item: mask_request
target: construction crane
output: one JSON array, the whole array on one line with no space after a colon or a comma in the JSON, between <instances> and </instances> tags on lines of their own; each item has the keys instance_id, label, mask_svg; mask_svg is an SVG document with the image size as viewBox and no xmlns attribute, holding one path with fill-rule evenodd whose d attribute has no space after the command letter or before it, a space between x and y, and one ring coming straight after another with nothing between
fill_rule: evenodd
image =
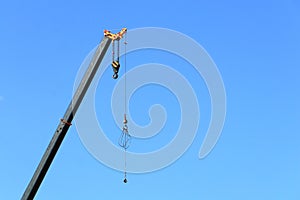
<instances>
[{"instance_id":1,"label":"construction crane","mask_svg":"<svg viewBox=\"0 0 300 200\"><path fill-rule=\"evenodd\" d=\"M104 36L101 42L98 46L88 67L69 105L54 134L40 162L21 199L24 200L32 200L35 196L50 166L64 138L66 134L79 107L94 77L111 43L114 45L115 41L117 41L119 49L119 42L124 35L128 29L124 28L118 33L114 34L107 30L104 30ZM118 49L116 60L114 55L114 46L113 48L113 54L112 67L114 72L113 77L114 79L118 78L118 74L120 66L119 59L119 51Z\"/></svg>"}]
</instances>

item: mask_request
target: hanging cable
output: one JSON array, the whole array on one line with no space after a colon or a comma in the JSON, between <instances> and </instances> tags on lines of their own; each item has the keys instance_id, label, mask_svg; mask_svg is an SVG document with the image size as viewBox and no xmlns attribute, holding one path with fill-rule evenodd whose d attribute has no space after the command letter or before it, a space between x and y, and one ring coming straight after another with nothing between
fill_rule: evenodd
<instances>
[{"instance_id":1,"label":"hanging cable","mask_svg":"<svg viewBox=\"0 0 300 200\"><path fill-rule=\"evenodd\" d=\"M126 159L127 150L130 144L131 140L131 136L128 131L126 112L127 114L127 76L127 62L126 57L127 51L126 47L127 43L127 34L125 34L124 51L124 115L123 126L121 135L119 139L119 144L124 150L124 183L127 183L127 157ZM119 43L118 41L117 54L119 54Z\"/></svg>"},{"instance_id":2,"label":"hanging cable","mask_svg":"<svg viewBox=\"0 0 300 200\"><path fill-rule=\"evenodd\" d=\"M126 115L127 111L127 34L125 34L124 49L124 112Z\"/></svg>"},{"instance_id":3,"label":"hanging cable","mask_svg":"<svg viewBox=\"0 0 300 200\"><path fill-rule=\"evenodd\" d=\"M114 62L115 58L114 60L115 55L114 57L115 53L115 44L113 39L112 41L112 62Z\"/></svg>"},{"instance_id":4,"label":"hanging cable","mask_svg":"<svg viewBox=\"0 0 300 200\"><path fill-rule=\"evenodd\" d=\"M117 43L117 62L119 62L120 52L120 40L118 40Z\"/></svg>"},{"instance_id":5,"label":"hanging cable","mask_svg":"<svg viewBox=\"0 0 300 200\"><path fill-rule=\"evenodd\" d=\"M125 149L124 154L124 161L125 159L124 164L125 162L124 167L124 178L123 182L126 183L127 183L127 168L126 170L127 165L126 167L127 164L126 161L127 163L126 159L126 155L127 151L126 153L127 149Z\"/></svg>"}]
</instances>

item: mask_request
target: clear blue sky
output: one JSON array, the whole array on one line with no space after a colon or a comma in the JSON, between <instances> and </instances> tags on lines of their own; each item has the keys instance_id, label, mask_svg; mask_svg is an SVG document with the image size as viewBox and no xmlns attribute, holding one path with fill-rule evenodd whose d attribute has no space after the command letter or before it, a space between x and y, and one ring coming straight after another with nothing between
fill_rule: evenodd
<instances>
[{"instance_id":1,"label":"clear blue sky","mask_svg":"<svg viewBox=\"0 0 300 200\"><path fill-rule=\"evenodd\" d=\"M80 65L85 57L101 40L103 29L112 29L126 27L130 29L151 26L169 28L183 33L191 37L204 47L216 63L223 78L227 95L227 111L226 122L220 139L213 151L203 160L198 160L198 152L203 139L209 116L209 103L208 99L202 101L203 123L192 146L180 159L167 168L149 174L129 174L129 184L122 183L123 174L103 165L91 156L81 143L75 128L71 127L60 149L37 194L35 199L180 199L231 200L250 199L295 200L300 198L300 105L300 68L300 3L295 0L277 1L190 1L149 1L144 4L140 1L12 1L1 2L0 11L0 38L1 42L0 55L0 199L20 199L38 164L71 98L75 78ZM135 101L131 105L133 114L141 109L141 99L137 92ZM147 114L145 110L144 114L134 118L141 123L145 123ZM202 81L201 77L192 77L193 81ZM139 140L133 140L132 146L139 145ZM141 55L138 59L139 63L144 63ZM147 149L153 149L149 141ZM149 61L145 53L145 62ZM161 63L169 63L165 59ZM101 98L101 94L97 94L97 98ZM201 97L201 91L196 96Z\"/></svg>"}]
</instances>

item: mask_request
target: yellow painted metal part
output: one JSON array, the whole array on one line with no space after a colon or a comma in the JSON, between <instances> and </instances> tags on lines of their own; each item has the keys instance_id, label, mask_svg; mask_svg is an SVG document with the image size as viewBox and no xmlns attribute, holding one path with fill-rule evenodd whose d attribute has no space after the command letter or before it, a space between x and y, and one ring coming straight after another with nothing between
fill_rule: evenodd
<instances>
[{"instance_id":1,"label":"yellow painted metal part","mask_svg":"<svg viewBox=\"0 0 300 200\"><path fill-rule=\"evenodd\" d=\"M104 36L109 38L113 40L118 40L122 39L123 35L127 32L127 28L122 28L122 30L118 33L114 34L107 30L104 30Z\"/></svg>"}]
</instances>

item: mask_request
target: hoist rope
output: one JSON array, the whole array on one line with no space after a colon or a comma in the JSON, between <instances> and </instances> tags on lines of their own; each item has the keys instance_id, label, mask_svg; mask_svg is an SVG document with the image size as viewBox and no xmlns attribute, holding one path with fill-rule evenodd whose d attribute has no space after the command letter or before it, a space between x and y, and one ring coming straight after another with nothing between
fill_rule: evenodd
<instances>
[{"instance_id":1,"label":"hoist rope","mask_svg":"<svg viewBox=\"0 0 300 200\"><path fill-rule=\"evenodd\" d=\"M114 39L112 42L112 62L114 62L114 59L115 55L114 57L115 52L115 48Z\"/></svg>"},{"instance_id":2,"label":"hoist rope","mask_svg":"<svg viewBox=\"0 0 300 200\"><path fill-rule=\"evenodd\" d=\"M125 34L124 49L124 114L128 113L127 112L127 57L126 59L127 55L127 33Z\"/></svg>"},{"instance_id":3,"label":"hoist rope","mask_svg":"<svg viewBox=\"0 0 300 200\"><path fill-rule=\"evenodd\" d=\"M124 183L127 183L127 162L126 155L127 151L126 153L127 150L125 148L124 153Z\"/></svg>"},{"instance_id":4,"label":"hoist rope","mask_svg":"<svg viewBox=\"0 0 300 200\"><path fill-rule=\"evenodd\" d=\"M117 52L118 57L118 61L119 63L120 51L120 41L118 39Z\"/></svg>"},{"instance_id":5,"label":"hoist rope","mask_svg":"<svg viewBox=\"0 0 300 200\"><path fill-rule=\"evenodd\" d=\"M125 34L124 49L124 117L122 133L119 139L119 144L124 150L124 183L127 183L127 148L129 147L131 139L131 137L128 131L127 120L126 114L127 112L127 57L126 59L127 51L127 34ZM118 40L117 53L119 57L119 42Z\"/></svg>"}]
</instances>

